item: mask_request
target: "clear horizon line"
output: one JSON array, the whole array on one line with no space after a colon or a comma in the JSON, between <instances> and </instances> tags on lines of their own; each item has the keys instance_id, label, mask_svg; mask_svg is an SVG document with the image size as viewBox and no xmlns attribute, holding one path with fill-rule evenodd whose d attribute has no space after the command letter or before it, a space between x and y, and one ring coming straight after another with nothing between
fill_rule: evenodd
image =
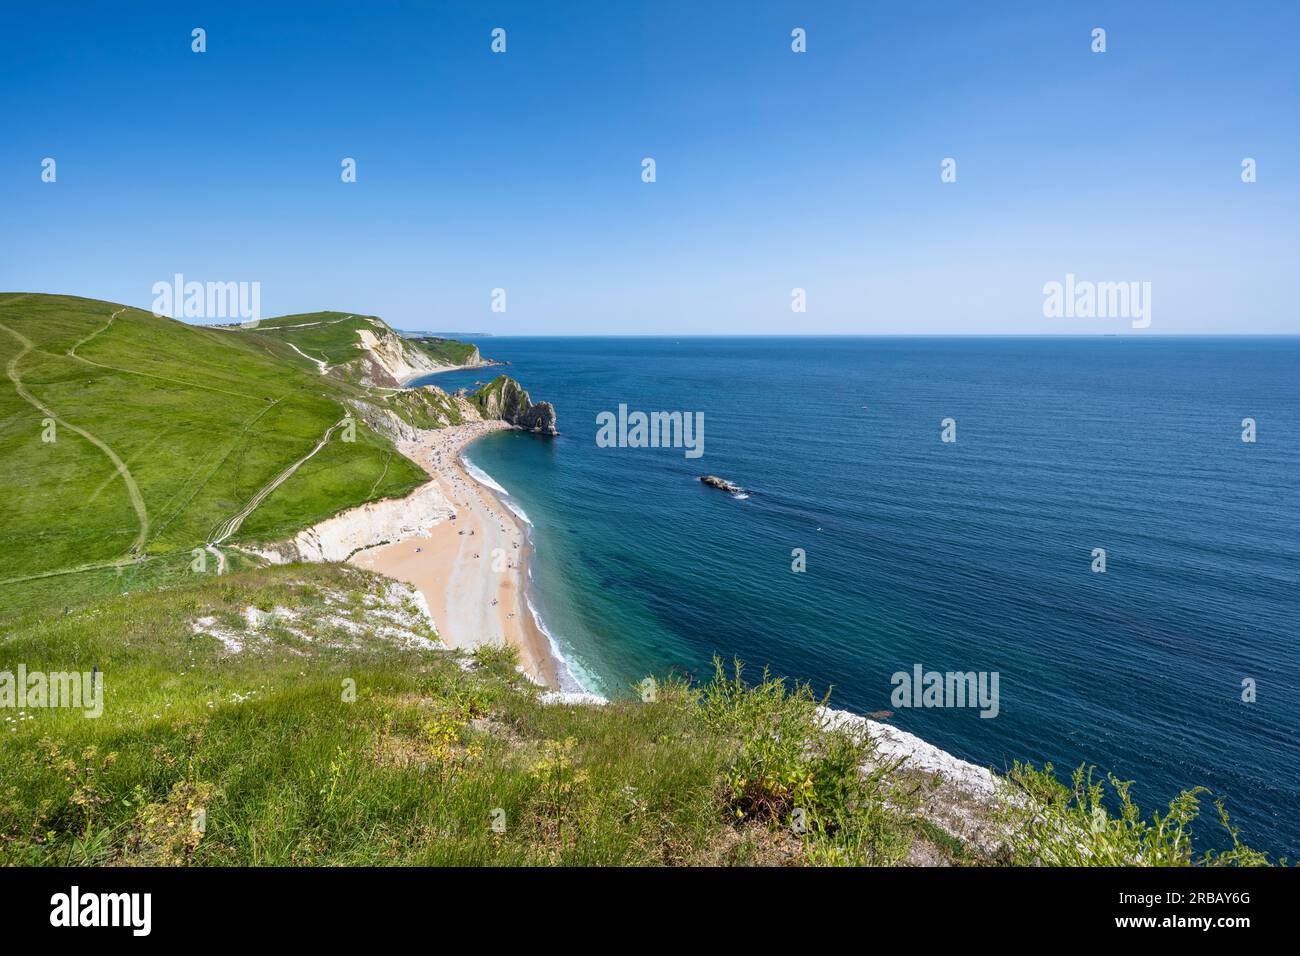
<instances>
[{"instance_id":1,"label":"clear horizon line","mask_svg":"<svg viewBox=\"0 0 1300 956\"><path fill-rule=\"evenodd\" d=\"M492 338L631 338L690 339L813 338L1000 338L1049 339L1082 338L1093 339L1110 338L1135 340L1147 338L1221 338L1225 339L1248 338L1300 338L1300 332L1181 332L1133 334L1123 333L981 333L962 332L900 333L876 332L852 333L599 333L592 332L572 333L450 333L433 330L402 329L401 332L437 335L463 334L467 337Z\"/></svg>"}]
</instances>

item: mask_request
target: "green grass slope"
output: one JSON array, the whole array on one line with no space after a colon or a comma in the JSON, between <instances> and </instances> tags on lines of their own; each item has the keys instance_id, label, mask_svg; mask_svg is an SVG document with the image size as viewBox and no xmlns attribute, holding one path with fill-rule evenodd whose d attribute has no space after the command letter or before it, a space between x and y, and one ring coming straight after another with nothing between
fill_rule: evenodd
<instances>
[{"instance_id":1,"label":"green grass slope","mask_svg":"<svg viewBox=\"0 0 1300 956\"><path fill-rule=\"evenodd\" d=\"M435 649L400 593L403 587L346 565L302 565L267 568L193 581L164 593L130 594L66 616L29 613L0 642L0 670L22 660L31 671L99 670L106 690L102 717L90 720L74 709L30 709L0 725L0 864L336 865L341 864L654 864L836 862L899 862L924 835L903 812L888 808L884 775L858 779L856 765L870 750L845 738L812 741L814 700L771 683L751 692L723 680L706 694L666 681L654 706L628 700L605 707L546 705L503 653L482 653L468 669L454 653ZM796 794L809 811L807 832L794 833L786 821ZM786 743L773 751L746 742L781 733Z\"/></svg>"},{"instance_id":2,"label":"green grass slope","mask_svg":"<svg viewBox=\"0 0 1300 956\"><path fill-rule=\"evenodd\" d=\"M991 815L983 839L966 838L977 807L934 808L941 781L879 757L870 739L822 727L812 693L765 677L751 684L721 671L704 687L664 679L649 702L631 697L603 707L547 704L502 652L480 653L473 661L437 647L406 587L346 565L283 565L191 580L169 591L130 593L66 615L26 612L0 636L0 671L99 671L104 692L101 717L68 708L0 709L0 864L227 865L469 864L654 865L737 864L1184 864L1192 862L1189 833L1196 814L1194 794L1149 824L1077 797L1043 772L1027 771L1010 781L1021 801ZM1263 857L1240 848L1206 863L1260 863Z\"/></svg>"},{"instance_id":3,"label":"green grass slope","mask_svg":"<svg viewBox=\"0 0 1300 956\"><path fill-rule=\"evenodd\" d=\"M36 294L4 294L0 296L0 361L8 378L0 384L0 483L5 495L5 518L0 534L0 607L5 609L79 598L172 578L189 568L192 550L202 546L261 489L310 452L361 393L355 386L319 375L313 364L263 336L194 326L97 300ZM339 433L247 518L231 542L284 534L346 507L407 492L426 479L422 471L358 421L353 442L343 442Z\"/></svg>"}]
</instances>

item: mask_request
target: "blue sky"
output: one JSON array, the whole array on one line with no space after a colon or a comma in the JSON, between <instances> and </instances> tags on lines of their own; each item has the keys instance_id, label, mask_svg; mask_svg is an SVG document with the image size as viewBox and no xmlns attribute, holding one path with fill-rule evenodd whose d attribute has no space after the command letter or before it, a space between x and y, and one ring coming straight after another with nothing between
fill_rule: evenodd
<instances>
[{"instance_id":1,"label":"blue sky","mask_svg":"<svg viewBox=\"0 0 1300 956\"><path fill-rule=\"evenodd\" d=\"M402 327L501 334L1083 333L1131 334L1300 332L1300 5L1290 3L159 3L10 5L0 32L0 290L68 292L150 307L152 285L177 273L198 281L260 281L264 315L325 309L375 313ZM1151 281L1152 326L1140 333L1125 320L1043 317L1043 285L1069 273L1095 281ZM190 29L207 29L208 52L190 52ZM807 29L808 53L790 51L790 29ZM1242 184L1242 157L1258 160L1258 183ZM340 160L354 156L358 183L340 182ZM1107 53L1090 52L1090 30L1107 29ZM940 183L940 161L957 159L957 183ZM507 53L490 52L491 29L507 29ZM507 312L490 311L491 289L507 289ZM43 157L57 160L58 182L39 179ZM657 182L641 182L641 158L657 161ZM792 288L806 288L808 310L795 315Z\"/></svg>"}]
</instances>

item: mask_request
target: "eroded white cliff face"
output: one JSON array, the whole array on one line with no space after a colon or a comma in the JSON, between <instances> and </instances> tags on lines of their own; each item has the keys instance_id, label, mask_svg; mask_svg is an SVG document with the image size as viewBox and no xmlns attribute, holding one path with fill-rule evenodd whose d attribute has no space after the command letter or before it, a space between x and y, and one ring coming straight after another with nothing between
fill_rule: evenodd
<instances>
[{"instance_id":1,"label":"eroded white cliff face","mask_svg":"<svg viewBox=\"0 0 1300 956\"><path fill-rule=\"evenodd\" d=\"M455 511L436 483L431 481L404 498L369 503L343 512L300 532L288 541L246 549L276 564L297 561L342 561L360 549L417 536L427 536L427 528L450 518Z\"/></svg>"},{"instance_id":2,"label":"eroded white cliff face","mask_svg":"<svg viewBox=\"0 0 1300 956\"><path fill-rule=\"evenodd\" d=\"M368 354L368 358L396 383L403 383L413 378L449 367L438 363L420 350L407 346L397 334L387 329L380 335L360 328L357 333L361 341L356 346Z\"/></svg>"}]
</instances>

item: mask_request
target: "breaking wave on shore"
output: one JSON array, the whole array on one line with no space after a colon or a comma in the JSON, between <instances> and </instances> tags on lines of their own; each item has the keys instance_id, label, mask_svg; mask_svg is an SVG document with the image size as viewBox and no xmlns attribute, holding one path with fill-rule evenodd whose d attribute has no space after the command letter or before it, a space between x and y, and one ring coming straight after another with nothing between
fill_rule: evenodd
<instances>
[{"instance_id":1,"label":"breaking wave on shore","mask_svg":"<svg viewBox=\"0 0 1300 956\"><path fill-rule=\"evenodd\" d=\"M545 636L556 665L556 673L562 692L594 693L599 684L595 677L565 654L561 648L559 641L546 625L533 600L532 592L533 582L532 567L528 563L524 597L537 629ZM536 556L537 550L532 534L533 524L521 507L514 503L508 491L474 463L463 451L459 458L466 471L473 479L496 494L501 503L524 523L529 553Z\"/></svg>"}]
</instances>

